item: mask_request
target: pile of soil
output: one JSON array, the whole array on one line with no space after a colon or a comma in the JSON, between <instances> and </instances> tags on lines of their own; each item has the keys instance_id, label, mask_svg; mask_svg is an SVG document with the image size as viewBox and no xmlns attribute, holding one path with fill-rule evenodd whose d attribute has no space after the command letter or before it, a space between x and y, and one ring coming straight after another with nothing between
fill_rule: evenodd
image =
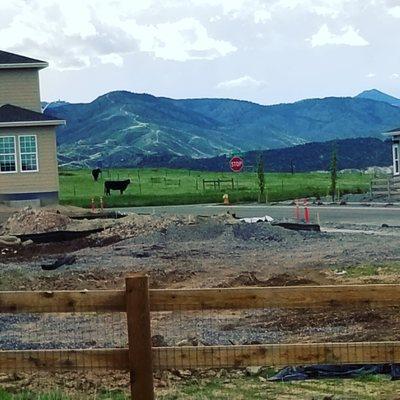
<instances>
[{"instance_id":1,"label":"pile of soil","mask_svg":"<svg viewBox=\"0 0 400 400\"><path fill-rule=\"evenodd\" d=\"M60 230L65 230L71 220L70 218L56 211L40 209L33 209L28 207L14 213L8 218L1 228L0 234L5 235L13 235L49 232Z\"/></svg>"},{"instance_id":2,"label":"pile of soil","mask_svg":"<svg viewBox=\"0 0 400 400\"><path fill-rule=\"evenodd\" d=\"M296 275L285 273L274 275L268 279L264 280L259 279L254 271L248 271L242 273L237 276L230 279L225 282L220 283L217 287L224 288L247 286L269 287L278 286L288 286L307 285L311 285L318 284L313 280L309 279L305 277L301 277Z\"/></svg>"},{"instance_id":3,"label":"pile of soil","mask_svg":"<svg viewBox=\"0 0 400 400\"><path fill-rule=\"evenodd\" d=\"M250 240L258 242L280 242L288 240L294 240L300 238L298 232L289 230L278 226L274 226L268 223L264 222L260 222L258 223L241 223L234 226L233 231L234 237L237 239L246 241Z\"/></svg>"},{"instance_id":4,"label":"pile of soil","mask_svg":"<svg viewBox=\"0 0 400 400\"><path fill-rule=\"evenodd\" d=\"M156 227L160 227L163 223L162 219L154 218L148 215L143 215L131 214L114 222L114 223L98 235L101 237L120 237L121 239L133 237L137 235L142 234L155 228Z\"/></svg>"},{"instance_id":5,"label":"pile of soil","mask_svg":"<svg viewBox=\"0 0 400 400\"><path fill-rule=\"evenodd\" d=\"M99 238L110 237L119 237L122 239L130 238L153 233L156 232L165 232L166 228L172 226L180 226L194 224L196 223L196 218L192 216L179 216L169 215L158 216L150 215L141 215L132 213L123 218L118 219L116 220L102 232L98 236Z\"/></svg>"}]
</instances>

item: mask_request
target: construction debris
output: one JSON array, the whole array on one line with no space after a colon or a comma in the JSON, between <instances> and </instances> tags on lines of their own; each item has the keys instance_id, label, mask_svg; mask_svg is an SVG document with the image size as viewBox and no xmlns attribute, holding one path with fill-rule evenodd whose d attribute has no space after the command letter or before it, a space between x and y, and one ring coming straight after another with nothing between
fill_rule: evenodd
<instances>
[{"instance_id":1,"label":"construction debris","mask_svg":"<svg viewBox=\"0 0 400 400\"><path fill-rule=\"evenodd\" d=\"M267 215L266 215L262 217L254 217L246 218L242 218L239 220L248 223L268 222L271 222L275 220L271 217Z\"/></svg>"},{"instance_id":2,"label":"construction debris","mask_svg":"<svg viewBox=\"0 0 400 400\"><path fill-rule=\"evenodd\" d=\"M54 270L64 265L71 265L75 263L77 259L78 258L74 255L64 255L66 256L58 257L53 263L49 264L42 264L41 267L44 270Z\"/></svg>"},{"instance_id":3,"label":"construction debris","mask_svg":"<svg viewBox=\"0 0 400 400\"><path fill-rule=\"evenodd\" d=\"M70 218L58 212L49 210L39 209L35 209L28 207L14 213L4 224L0 232L0 234L7 235L13 235L33 233L40 233L61 230L65 229L71 222Z\"/></svg>"},{"instance_id":4,"label":"construction debris","mask_svg":"<svg viewBox=\"0 0 400 400\"><path fill-rule=\"evenodd\" d=\"M4 235L5 236L0 236L0 245L1 247L6 246L17 246L21 244L21 240L17 237L16 236Z\"/></svg>"}]
</instances>

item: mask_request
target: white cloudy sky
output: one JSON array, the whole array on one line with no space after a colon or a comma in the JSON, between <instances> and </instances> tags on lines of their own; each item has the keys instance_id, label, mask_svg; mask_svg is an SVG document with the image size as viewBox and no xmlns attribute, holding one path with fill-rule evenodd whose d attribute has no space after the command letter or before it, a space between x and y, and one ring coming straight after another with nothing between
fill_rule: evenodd
<instances>
[{"instance_id":1,"label":"white cloudy sky","mask_svg":"<svg viewBox=\"0 0 400 400\"><path fill-rule=\"evenodd\" d=\"M225 97L245 99L265 104L287 102L309 97L348 96L369 88L377 88L400 97L400 0L0 0L0 48L48 61L51 66L42 72L42 98L48 100L89 101L108 91L122 89L178 98L189 97Z\"/></svg>"}]
</instances>

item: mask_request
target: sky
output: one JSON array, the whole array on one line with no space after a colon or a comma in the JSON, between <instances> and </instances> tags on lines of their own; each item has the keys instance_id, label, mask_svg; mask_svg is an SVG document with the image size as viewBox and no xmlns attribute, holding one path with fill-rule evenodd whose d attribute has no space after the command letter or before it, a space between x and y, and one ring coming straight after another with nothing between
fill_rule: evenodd
<instances>
[{"instance_id":1,"label":"sky","mask_svg":"<svg viewBox=\"0 0 400 400\"><path fill-rule=\"evenodd\" d=\"M41 72L41 86L42 100L50 101L89 102L108 91L123 90L177 98L217 97L242 99L264 104L291 102L306 98L334 96L352 96L366 89L377 88L400 98L400 0L67 0L0 0L0 49L48 61L51 66Z\"/></svg>"}]
</instances>

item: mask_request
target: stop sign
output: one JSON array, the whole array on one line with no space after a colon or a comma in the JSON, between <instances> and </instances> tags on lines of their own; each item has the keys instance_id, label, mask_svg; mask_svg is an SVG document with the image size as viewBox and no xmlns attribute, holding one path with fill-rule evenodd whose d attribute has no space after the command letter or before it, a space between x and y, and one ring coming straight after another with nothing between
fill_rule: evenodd
<instances>
[{"instance_id":1,"label":"stop sign","mask_svg":"<svg viewBox=\"0 0 400 400\"><path fill-rule=\"evenodd\" d=\"M235 156L231 158L230 163L230 167L233 172L240 172L243 168L244 164L243 159L237 156Z\"/></svg>"}]
</instances>

